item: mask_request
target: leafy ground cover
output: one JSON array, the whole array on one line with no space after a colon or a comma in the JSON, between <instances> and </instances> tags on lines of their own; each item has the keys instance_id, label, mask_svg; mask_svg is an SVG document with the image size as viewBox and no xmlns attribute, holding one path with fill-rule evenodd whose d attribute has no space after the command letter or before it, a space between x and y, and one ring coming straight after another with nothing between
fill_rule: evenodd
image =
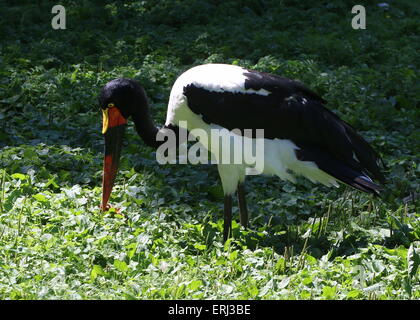
<instances>
[{"instance_id":1,"label":"leafy ground cover","mask_svg":"<svg viewBox=\"0 0 420 320\"><path fill-rule=\"evenodd\" d=\"M0 29L0 299L368 299L420 299L419 270L420 217L417 200L404 203L403 199L419 191L419 40L419 5L414 1L388 1L389 6L378 6L376 1L364 1L367 13L367 30L351 29L351 1L229 1L205 0L177 1L61 1L67 10L67 30L51 29L51 2L4 1L0 2L2 15ZM110 202L124 209L124 218L111 212L103 215L99 212L103 143L101 133L101 115L95 99L100 87L113 78L128 77L138 79L147 91L157 123L163 123L170 89L177 76L189 67L208 62L232 63L300 80L326 98L330 108L355 127L371 142L384 158L388 183L382 198L374 198L345 187L333 190L301 180L295 186L269 177L250 177L247 184L251 229L243 230L234 222L234 239L222 244L222 192L215 166L158 165L153 150L146 147L129 126L119 177Z\"/></svg>"}]
</instances>

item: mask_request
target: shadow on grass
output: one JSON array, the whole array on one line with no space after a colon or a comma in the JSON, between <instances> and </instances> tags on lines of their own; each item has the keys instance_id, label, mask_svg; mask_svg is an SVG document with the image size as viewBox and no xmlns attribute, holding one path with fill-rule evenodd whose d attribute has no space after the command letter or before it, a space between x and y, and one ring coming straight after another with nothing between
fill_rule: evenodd
<instances>
[{"instance_id":1,"label":"shadow on grass","mask_svg":"<svg viewBox=\"0 0 420 320\"><path fill-rule=\"evenodd\" d=\"M266 227L261 227L257 229L250 228L245 230L235 221L233 223L232 235L233 240L231 244L239 249L247 248L251 250L255 250L259 248L272 248L277 254L282 255L293 253L293 255L298 256L305 252L317 259L329 253L331 258L338 256L348 256L356 253L360 247L367 247L369 243L368 237L357 235L350 235L340 241L336 241L332 239L328 239L327 235L311 235L307 238L302 237L293 226L281 225ZM203 233L207 249L211 249L217 241L222 242L223 224L223 220L218 220L217 223L205 223Z\"/></svg>"}]
</instances>

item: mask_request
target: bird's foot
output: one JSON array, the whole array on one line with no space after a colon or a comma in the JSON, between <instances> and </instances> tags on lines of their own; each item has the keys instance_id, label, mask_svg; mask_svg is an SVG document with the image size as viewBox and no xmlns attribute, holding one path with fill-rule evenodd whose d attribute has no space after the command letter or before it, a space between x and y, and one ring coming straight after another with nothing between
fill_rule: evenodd
<instances>
[{"instance_id":1,"label":"bird's foot","mask_svg":"<svg viewBox=\"0 0 420 320\"><path fill-rule=\"evenodd\" d=\"M122 217L125 217L123 213L122 213L120 208L118 208L110 207L112 206L108 204L104 206L101 205L100 207L103 212L109 212L107 213L118 215Z\"/></svg>"}]
</instances>

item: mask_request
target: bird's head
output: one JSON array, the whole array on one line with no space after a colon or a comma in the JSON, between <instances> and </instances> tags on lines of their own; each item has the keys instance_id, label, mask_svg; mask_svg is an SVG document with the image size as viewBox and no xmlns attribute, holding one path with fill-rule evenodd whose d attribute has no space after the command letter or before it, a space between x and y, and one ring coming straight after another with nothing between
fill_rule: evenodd
<instances>
[{"instance_id":1,"label":"bird's head","mask_svg":"<svg viewBox=\"0 0 420 320\"><path fill-rule=\"evenodd\" d=\"M141 115L142 111L146 112L148 108L147 103L146 95L143 88L139 84L138 82L132 79L118 78L120 79L115 79L107 83L102 89L99 98L99 105L103 113L103 124L102 133L105 134L109 128L127 121L127 118L133 115Z\"/></svg>"},{"instance_id":2,"label":"bird's head","mask_svg":"<svg viewBox=\"0 0 420 320\"><path fill-rule=\"evenodd\" d=\"M121 78L110 81L102 88L99 98L99 104L103 114L103 120L102 133L105 139L105 151L103 173L103 188L102 209L105 210L108 208L107 204L113 187L119 164L124 131L127 123L127 119L131 116L136 117L141 117L143 113L147 113L148 107L145 92L141 86L134 80Z\"/></svg>"}]
</instances>

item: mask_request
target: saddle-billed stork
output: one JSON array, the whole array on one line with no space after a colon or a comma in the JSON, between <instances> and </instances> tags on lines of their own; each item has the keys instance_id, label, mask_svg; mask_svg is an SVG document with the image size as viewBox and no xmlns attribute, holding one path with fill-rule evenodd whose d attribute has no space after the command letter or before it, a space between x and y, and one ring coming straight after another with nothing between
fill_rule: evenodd
<instances>
[{"instance_id":1,"label":"saddle-billed stork","mask_svg":"<svg viewBox=\"0 0 420 320\"><path fill-rule=\"evenodd\" d=\"M364 192L378 194L383 188L371 180L385 181L379 166L380 157L366 141L348 124L323 105L327 102L297 81L275 75L247 69L238 66L221 64L207 64L194 67L183 73L176 81L171 90L165 125L160 129L154 125L145 91L135 80L121 78L110 81L103 88L98 99L103 113L103 132L105 139L105 147L102 208L106 210L118 168L124 129L130 116L139 135L148 146L157 149L163 142L156 138L159 131L170 129L177 131L182 128L191 132L198 127L208 133L211 129L225 128L228 133L238 128L242 133L246 129L264 129L264 162L263 173L277 176L284 180L294 181L293 174L302 175L313 182L319 182L328 186L338 186L337 181L341 182ZM230 236L231 229L232 196L237 192L241 224L246 227L248 223L248 217L244 186L247 164L228 164L218 163L218 169L224 192L224 241ZM221 150L215 150L210 143L202 142L212 154L219 154ZM220 143L218 148L225 148Z\"/></svg>"}]
</instances>

